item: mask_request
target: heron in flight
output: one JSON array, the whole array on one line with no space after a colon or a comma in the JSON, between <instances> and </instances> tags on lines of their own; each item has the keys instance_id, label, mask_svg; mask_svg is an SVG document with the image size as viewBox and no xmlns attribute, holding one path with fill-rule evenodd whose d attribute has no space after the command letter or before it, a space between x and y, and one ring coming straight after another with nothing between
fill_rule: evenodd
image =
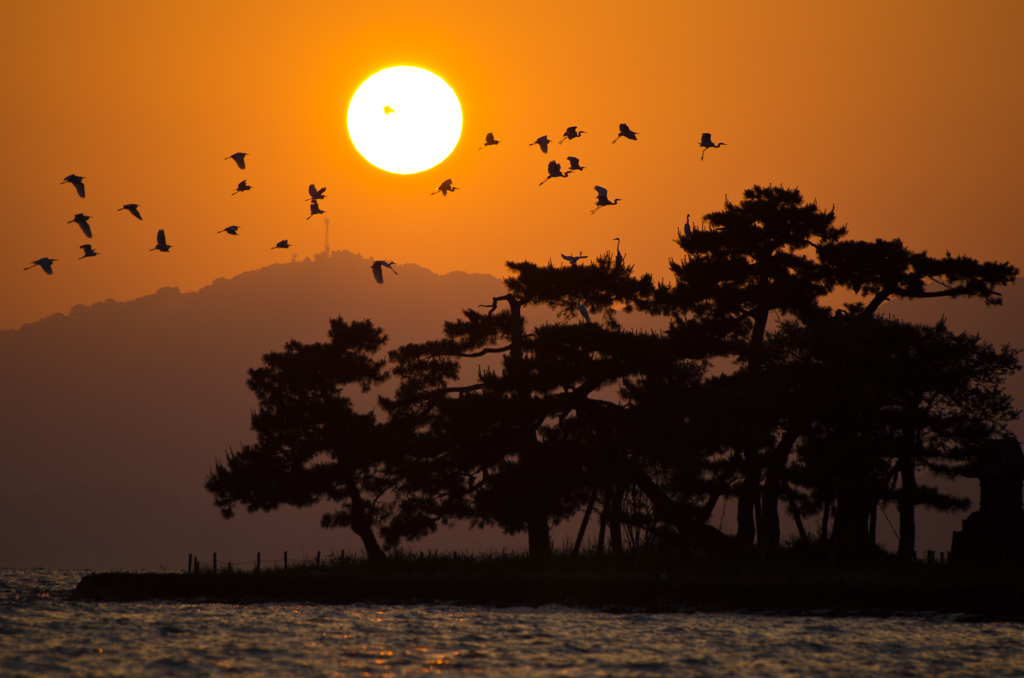
<instances>
[{"instance_id":1,"label":"heron in flight","mask_svg":"<svg viewBox=\"0 0 1024 678\"><path fill-rule=\"evenodd\" d=\"M61 183L71 183L75 188L78 194L81 198L85 198L85 194L84 177L73 174L69 174Z\"/></svg>"},{"instance_id":2,"label":"heron in flight","mask_svg":"<svg viewBox=\"0 0 1024 678\"><path fill-rule=\"evenodd\" d=\"M727 145L723 142L716 144L711 141L711 133L703 133L699 145L703 148L702 152L701 159L702 160L707 149L712 148L717 148L722 145Z\"/></svg>"},{"instance_id":3,"label":"heron in flight","mask_svg":"<svg viewBox=\"0 0 1024 678\"><path fill-rule=\"evenodd\" d=\"M435 194L440 192L444 198L445 196L446 198L447 192L452 192L459 189L452 185L452 179L449 178L440 184L440 185L436 190L431 193L431 195Z\"/></svg>"},{"instance_id":4,"label":"heron in flight","mask_svg":"<svg viewBox=\"0 0 1024 678\"><path fill-rule=\"evenodd\" d=\"M371 265L372 272L375 280L378 284L383 284L384 280L382 271L385 266L397 275L397 272L393 268L394 261L376 260Z\"/></svg>"},{"instance_id":5,"label":"heron in flight","mask_svg":"<svg viewBox=\"0 0 1024 678\"><path fill-rule=\"evenodd\" d=\"M570 165L568 172L577 171L581 171L585 169L585 167L581 166L578 158L573 156L568 156L567 159L569 161Z\"/></svg>"},{"instance_id":6,"label":"heron in flight","mask_svg":"<svg viewBox=\"0 0 1024 678\"><path fill-rule=\"evenodd\" d=\"M90 238L92 237L91 227L89 226L88 221L91 217L83 214L84 213L77 213L74 218L66 223L74 223L78 224L85 235Z\"/></svg>"},{"instance_id":7,"label":"heron in flight","mask_svg":"<svg viewBox=\"0 0 1024 678\"><path fill-rule=\"evenodd\" d=\"M141 221L142 219L139 209L140 205L133 203L124 204L122 208L118 208L117 212L126 210L132 215Z\"/></svg>"},{"instance_id":8,"label":"heron in flight","mask_svg":"<svg viewBox=\"0 0 1024 678\"><path fill-rule=\"evenodd\" d=\"M637 133L631 130L626 123L619 123L619 133L612 143L614 144L620 138L624 137L631 140L636 141L637 139L636 135Z\"/></svg>"},{"instance_id":9,"label":"heron in flight","mask_svg":"<svg viewBox=\"0 0 1024 678\"><path fill-rule=\"evenodd\" d=\"M308 190L310 197L305 200L312 200L316 201L326 198L325 191L328 190L324 187L317 189L314 184L310 184Z\"/></svg>"},{"instance_id":10,"label":"heron in flight","mask_svg":"<svg viewBox=\"0 0 1024 678\"><path fill-rule=\"evenodd\" d=\"M171 246L167 244L164 230L160 229L157 233L157 245L149 251L156 250L162 252L169 252Z\"/></svg>"},{"instance_id":11,"label":"heron in flight","mask_svg":"<svg viewBox=\"0 0 1024 678\"><path fill-rule=\"evenodd\" d=\"M548 176L538 185L543 185L548 180L554 178L565 177L569 174L561 172L561 165L553 160L548 163Z\"/></svg>"},{"instance_id":12,"label":"heron in flight","mask_svg":"<svg viewBox=\"0 0 1024 678\"><path fill-rule=\"evenodd\" d=\"M548 146L550 142L546 135L536 138L536 141L527 145L538 145L543 153L547 154Z\"/></svg>"},{"instance_id":13,"label":"heron in flight","mask_svg":"<svg viewBox=\"0 0 1024 678\"><path fill-rule=\"evenodd\" d=\"M310 215L306 217L308 221L312 217L319 214L323 214L326 212L319 208L318 202L315 198L311 202L310 211Z\"/></svg>"},{"instance_id":14,"label":"heron in flight","mask_svg":"<svg viewBox=\"0 0 1024 678\"><path fill-rule=\"evenodd\" d=\"M481 149L487 146L496 145L501 142L495 139L493 133L490 132L486 134L484 145L477 150L483 150Z\"/></svg>"},{"instance_id":15,"label":"heron in flight","mask_svg":"<svg viewBox=\"0 0 1024 678\"><path fill-rule=\"evenodd\" d=\"M46 274L52 275L52 263L58 260L45 257L33 261L31 266L25 268L24 270L28 270L36 266L38 266L43 269Z\"/></svg>"},{"instance_id":16,"label":"heron in flight","mask_svg":"<svg viewBox=\"0 0 1024 678\"><path fill-rule=\"evenodd\" d=\"M563 134L563 138L557 143L561 144L566 140L571 140L579 137L586 132L583 130L578 131L578 126L569 126Z\"/></svg>"},{"instance_id":17,"label":"heron in flight","mask_svg":"<svg viewBox=\"0 0 1024 678\"><path fill-rule=\"evenodd\" d=\"M582 255L582 250L578 256L561 254L562 258L570 263L570 265L575 266L580 259L584 259L589 257L586 255Z\"/></svg>"},{"instance_id":18,"label":"heron in flight","mask_svg":"<svg viewBox=\"0 0 1024 678\"><path fill-rule=\"evenodd\" d=\"M227 233L234 236L238 235L239 226L235 225L232 225L221 230L217 233Z\"/></svg>"},{"instance_id":19,"label":"heron in flight","mask_svg":"<svg viewBox=\"0 0 1024 678\"><path fill-rule=\"evenodd\" d=\"M245 156L249 154L242 152L237 152L225 158L226 159L232 159L237 165L239 169L245 169Z\"/></svg>"},{"instance_id":20,"label":"heron in flight","mask_svg":"<svg viewBox=\"0 0 1024 678\"><path fill-rule=\"evenodd\" d=\"M93 248L90 244L86 244L79 247L83 250L83 256L78 259L83 259L89 257L95 257L98 253Z\"/></svg>"},{"instance_id":21,"label":"heron in flight","mask_svg":"<svg viewBox=\"0 0 1024 678\"><path fill-rule=\"evenodd\" d=\"M279 241L274 247L270 249L286 249L290 247L287 239Z\"/></svg>"},{"instance_id":22,"label":"heron in flight","mask_svg":"<svg viewBox=\"0 0 1024 678\"><path fill-rule=\"evenodd\" d=\"M609 206L617 204L621 198L617 198L613 201L609 200L607 196L607 189L595 185L595 189L597 193L596 207L590 211L592 215L599 209L605 206Z\"/></svg>"},{"instance_id":23,"label":"heron in flight","mask_svg":"<svg viewBox=\"0 0 1024 678\"><path fill-rule=\"evenodd\" d=\"M251 190L251 186L248 185L246 180L242 180L237 186L236 191L233 192L232 195L242 192L246 191Z\"/></svg>"},{"instance_id":24,"label":"heron in flight","mask_svg":"<svg viewBox=\"0 0 1024 678\"><path fill-rule=\"evenodd\" d=\"M616 251L616 257L615 264L616 268L623 268L625 256L621 253L620 248L620 239L621 238L617 237L612 239L617 242Z\"/></svg>"}]
</instances>

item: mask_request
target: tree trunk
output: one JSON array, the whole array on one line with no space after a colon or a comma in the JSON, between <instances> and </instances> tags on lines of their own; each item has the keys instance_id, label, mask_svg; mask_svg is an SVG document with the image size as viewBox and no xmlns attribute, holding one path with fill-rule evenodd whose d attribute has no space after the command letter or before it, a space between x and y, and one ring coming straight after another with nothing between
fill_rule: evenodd
<instances>
[{"instance_id":1,"label":"tree trunk","mask_svg":"<svg viewBox=\"0 0 1024 678\"><path fill-rule=\"evenodd\" d=\"M912 455L906 454L899 459L899 469L901 480L901 490L899 494L898 504L900 531L897 558L905 562L910 562L914 560L916 545L916 524L915 520L916 490L917 486L914 459Z\"/></svg>"},{"instance_id":2,"label":"tree trunk","mask_svg":"<svg viewBox=\"0 0 1024 678\"><path fill-rule=\"evenodd\" d=\"M355 479L349 475L345 484L348 492L351 505L351 528L355 534L361 538L369 561L374 562L380 562L388 559L378 542L372 524L367 514L366 503L362 497Z\"/></svg>"},{"instance_id":3,"label":"tree trunk","mask_svg":"<svg viewBox=\"0 0 1024 678\"><path fill-rule=\"evenodd\" d=\"M527 519L528 540L529 556L532 558L540 558L550 556L552 551L551 546L550 530L547 518L547 516L540 512L535 512Z\"/></svg>"}]
</instances>

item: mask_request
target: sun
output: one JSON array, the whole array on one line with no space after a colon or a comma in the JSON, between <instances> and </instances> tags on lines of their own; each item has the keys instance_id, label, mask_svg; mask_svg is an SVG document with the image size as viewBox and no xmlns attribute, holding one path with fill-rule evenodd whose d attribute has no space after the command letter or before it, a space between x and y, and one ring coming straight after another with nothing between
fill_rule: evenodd
<instances>
[{"instance_id":1,"label":"sun","mask_svg":"<svg viewBox=\"0 0 1024 678\"><path fill-rule=\"evenodd\" d=\"M347 114L347 123L350 137L358 152L374 166L392 173L410 174L427 170L444 160L458 144L462 128L462 110L455 92L442 78L424 69L406 66L396 66L379 71L365 80L352 97Z\"/></svg>"}]
</instances>

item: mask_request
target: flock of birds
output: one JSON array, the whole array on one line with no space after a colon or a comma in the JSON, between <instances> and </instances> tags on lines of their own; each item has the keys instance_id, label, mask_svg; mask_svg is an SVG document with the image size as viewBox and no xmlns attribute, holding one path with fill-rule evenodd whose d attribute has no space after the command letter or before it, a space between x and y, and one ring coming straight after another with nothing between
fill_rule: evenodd
<instances>
[{"instance_id":1,"label":"flock of birds","mask_svg":"<svg viewBox=\"0 0 1024 678\"><path fill-rule=\"evenodd\" d=\"M568 177L572 172L579 172L586 169L575 156L566 156L570 167L563 172L561 163L552 159L547 166L548 175L540 182L540 186L552 179ZM326 187L317 188L314 183L308 186L310 212L306 219L326 213L320 206L320 202L326 198ZM589 211L592 215L602 208L616 205L622 198L610 199L606 188L595 184L596 198L595 207ZM383 269L387 268L397 275L393 266L395 261L375 260L370 267L375 280L379 285L384 283ZM86 198L85 177L70 173L60 184L70 183L81 198ZM76 223L87 238L93 238L88 215L77 213L68 223ZM43 257L32 262L25 270L40 267L47 275L52 275L55 258ZM620 123L618 135L612 140L613 144L623 138L637 142L637 133L624 123ZM172 246L167 243L165 231L159 228L156 235L156 246L149 251L169 252ZM703 133L698 145L702 148L701 161L709 148L717 148L727 144L712 142L710 133ZM575 125L567 127L558 144L580 138L585 132ZM442 182L432 194L441 193L443 197L458 189L450 178ZM126 203L116 211L126 211L138 220L143 220L138 203ZM235 161L238 169L245 170L247 153L236 152L223 159ZM537 145L545 155L552 142L545 134L527 145ZM81 259L97 256L98 252L89 243L80 246L83 252ZM489 132L479 150L502 143ZM579 260L587 258L581 251L579 255L560 255L569 264L575 266ZM624 255L620 252L620 238L613 238L616 242L616 265L620 267L624 264ZM244 179L237 184L233 195L249 191L252 187ZM239 226L231 225L217 232L237 237ZM285 239L276 243L271 249L289 249L290 243ZM691 230L688 213L683 235L689 237ZM585 319L590 320L580 296L580 313ZM392 112L384 108L385 114Z\"/></svg>"}]
</instances>

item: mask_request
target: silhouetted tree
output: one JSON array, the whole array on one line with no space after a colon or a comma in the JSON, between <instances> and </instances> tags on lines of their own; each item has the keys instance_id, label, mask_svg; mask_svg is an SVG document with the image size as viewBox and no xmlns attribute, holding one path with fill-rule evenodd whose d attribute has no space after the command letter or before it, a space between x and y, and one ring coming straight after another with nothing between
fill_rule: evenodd
<instances>
[{"instance_id":1,"label":"silhouetted tree","mask_svg":"<svg viewBox=\"0 0 1024 678\"><path fill-rule=\"evenodd\" d=\"M205 482L226 519L232 517L236 503L251 511L274 511L279 505L308 506L325 499L341 505L321 517L323 527L350 527L360 538L371 561L386 557L373 529L395 519L397 511L395 492L401 481L398 445L389 439L388 431L378 423L373 412L357 412L344 389L355 386L365 393L386 380L385 360L376 358L388 338L368 320L349 323L338 317L330 322L329 341L305 344L292 340L281 351L263 355L263 366L249 370L247 384L258 399L258 408L251 417L258 442L227 453L224 462L218 460ZM392 533L392 542L403 530L396 528Z\"/></svg>"}]
</instances>

